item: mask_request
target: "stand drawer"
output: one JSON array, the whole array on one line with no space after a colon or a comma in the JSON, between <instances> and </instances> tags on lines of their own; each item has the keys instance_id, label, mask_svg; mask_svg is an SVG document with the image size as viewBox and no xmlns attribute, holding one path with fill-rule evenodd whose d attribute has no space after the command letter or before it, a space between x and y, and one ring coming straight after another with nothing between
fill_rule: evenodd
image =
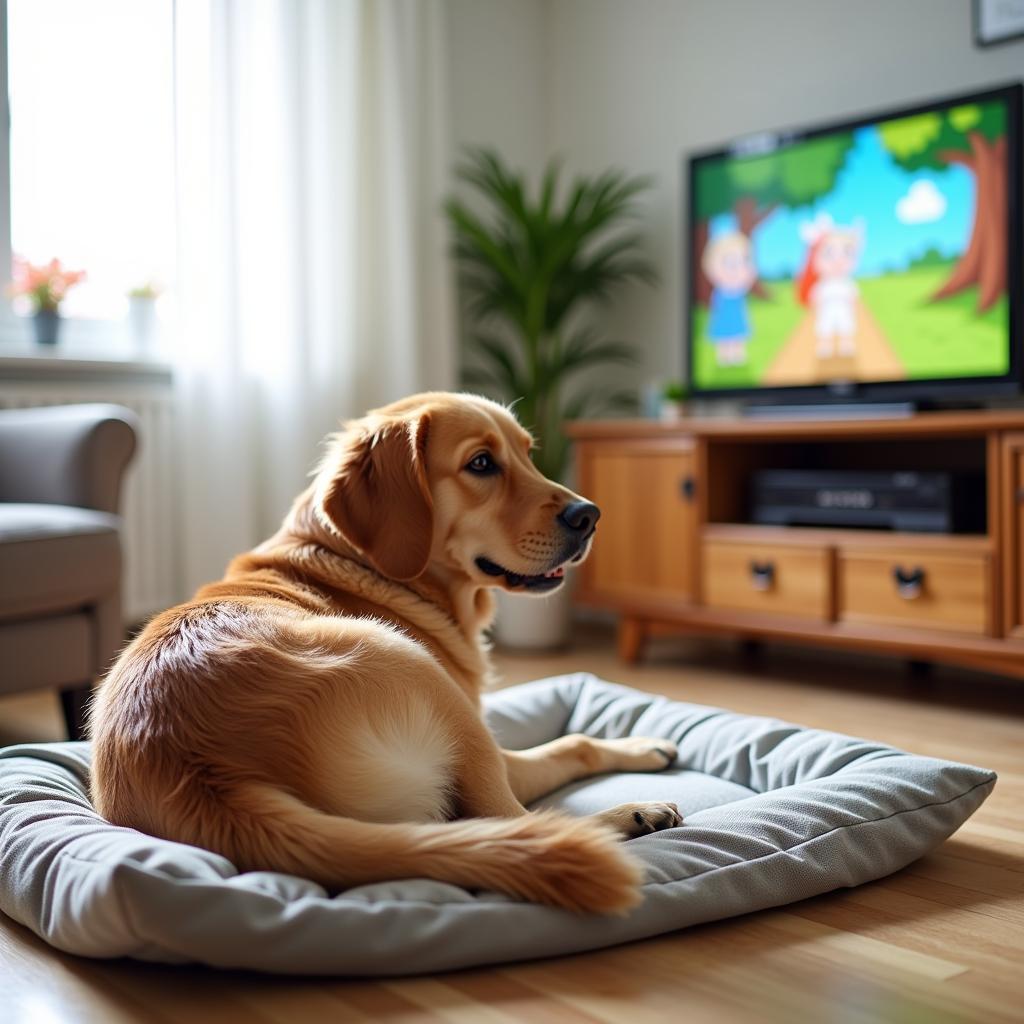
<instances>
[{"instance_id":1,"label":"stand drawer","mask_svg":"<svg viewBox=\"0 0 1024 1024\"><path fill-rule=\"evenodd\" d=\"M897 551L840 550L838 564L839 621L887 624L913 625L932 629L984 634L988 632L991 609L988 556L982 553L938 554L933 549Z\"/></svg>"},{"instance_id":2,"label":"stand drawer","mask_svg":"<svg viewBox=\"0 0 1024 1024\"><path fill-rule=\"evenodd\" d=\"M701 565L703 602L706 606L737 610L767 612L826 620L831 617L831 580L832 552L828 547L770 545L711 539L703 545Z\"/></svg>"}]
</instances>

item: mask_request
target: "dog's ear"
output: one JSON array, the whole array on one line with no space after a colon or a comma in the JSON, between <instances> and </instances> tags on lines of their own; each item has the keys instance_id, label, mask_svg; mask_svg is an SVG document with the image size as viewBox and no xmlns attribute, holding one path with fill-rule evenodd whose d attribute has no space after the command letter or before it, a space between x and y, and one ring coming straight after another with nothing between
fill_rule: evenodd
<instances>
[{"instance_id":1,"label":"dog's ear","mask_svg":"<svg viewBox=\"0 0 1024 1024\"><path fill-rule=\"evenodd\" d=\"M432 501L425 472L425 454L430 414L425 413L418 418L393 420L367 427L359 424L340 437L341 455L334 474L325 484L318 502L318 510L325 523L363 553L376 569L389 578L404 581L420 576L427 566L432 542L433 520Z\"/></svg>"}]
</instances>

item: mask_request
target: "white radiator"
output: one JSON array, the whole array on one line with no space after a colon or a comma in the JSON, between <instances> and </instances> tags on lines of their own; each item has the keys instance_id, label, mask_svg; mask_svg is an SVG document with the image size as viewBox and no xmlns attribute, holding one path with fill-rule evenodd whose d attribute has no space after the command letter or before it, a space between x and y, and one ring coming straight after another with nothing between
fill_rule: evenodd
<instances>
[{"instance_id":1,"label":"white radiator","mask_svg":"<svg viewBox=\"0 0 1024 1024\"><path fill-rule=\"evenodd\" d=\"M131 408L141 420L138 447L126 477L122 497L124 561L123 606L126 624L133 624L180 600L179 559L180 543L174 481L177 466L172 379L165 367L110 365L109 375L105 375L97 364L58 360L46 366L26 367L27 360L0 361L0 408L74 404L86 402L112 402Z\"/></svg>"}]
</instances>

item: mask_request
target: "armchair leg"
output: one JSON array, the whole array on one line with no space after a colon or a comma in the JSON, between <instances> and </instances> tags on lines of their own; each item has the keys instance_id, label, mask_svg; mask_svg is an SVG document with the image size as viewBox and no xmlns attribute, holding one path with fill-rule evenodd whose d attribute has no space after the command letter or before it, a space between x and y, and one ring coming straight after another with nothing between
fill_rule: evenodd
<instances>
[{"instance_id":1,"label":"armchair leg","mask_svg":"<svg viewBox=\"0 0 1024 1024\"><path fill-rule=\"evenodd\" d=\"M85 728L86 722L86 710L92 694L92 688L89 684L81 687L65 689L60 692L61 704L68 736L70 740L86 740Z\"/></svg>"}]
</instances>

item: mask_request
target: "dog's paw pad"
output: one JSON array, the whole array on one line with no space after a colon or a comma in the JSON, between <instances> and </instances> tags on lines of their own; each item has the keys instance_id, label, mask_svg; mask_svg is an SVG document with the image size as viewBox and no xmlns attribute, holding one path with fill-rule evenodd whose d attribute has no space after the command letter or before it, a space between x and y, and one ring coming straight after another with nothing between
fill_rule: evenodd
<instances>
[{"instance_id":1,"label":"dog's paw pad","mask_svg":"<svg viewBox=\"0 0 1024 1024\"><path fill-rule=\"evenodd\" d=\"M682 825L683 818L676 804L665 802L645 802L628 804L613 808L600 816L606 823L611 825L627 838L635 838Z\"/></svg>"},{"instance_id":2,"label":"dog's paw pad","mask_svg":"<svg viewBox=\"0 0 1024 1024\"><path fill-rule=\"evenodd\" d=\"M639 836L677 827L683 824L683 819L675 803L651 803L645 805L640 809L634 811L633 820L636 830L632 835Z\"/></svg>"}]
</instances>

